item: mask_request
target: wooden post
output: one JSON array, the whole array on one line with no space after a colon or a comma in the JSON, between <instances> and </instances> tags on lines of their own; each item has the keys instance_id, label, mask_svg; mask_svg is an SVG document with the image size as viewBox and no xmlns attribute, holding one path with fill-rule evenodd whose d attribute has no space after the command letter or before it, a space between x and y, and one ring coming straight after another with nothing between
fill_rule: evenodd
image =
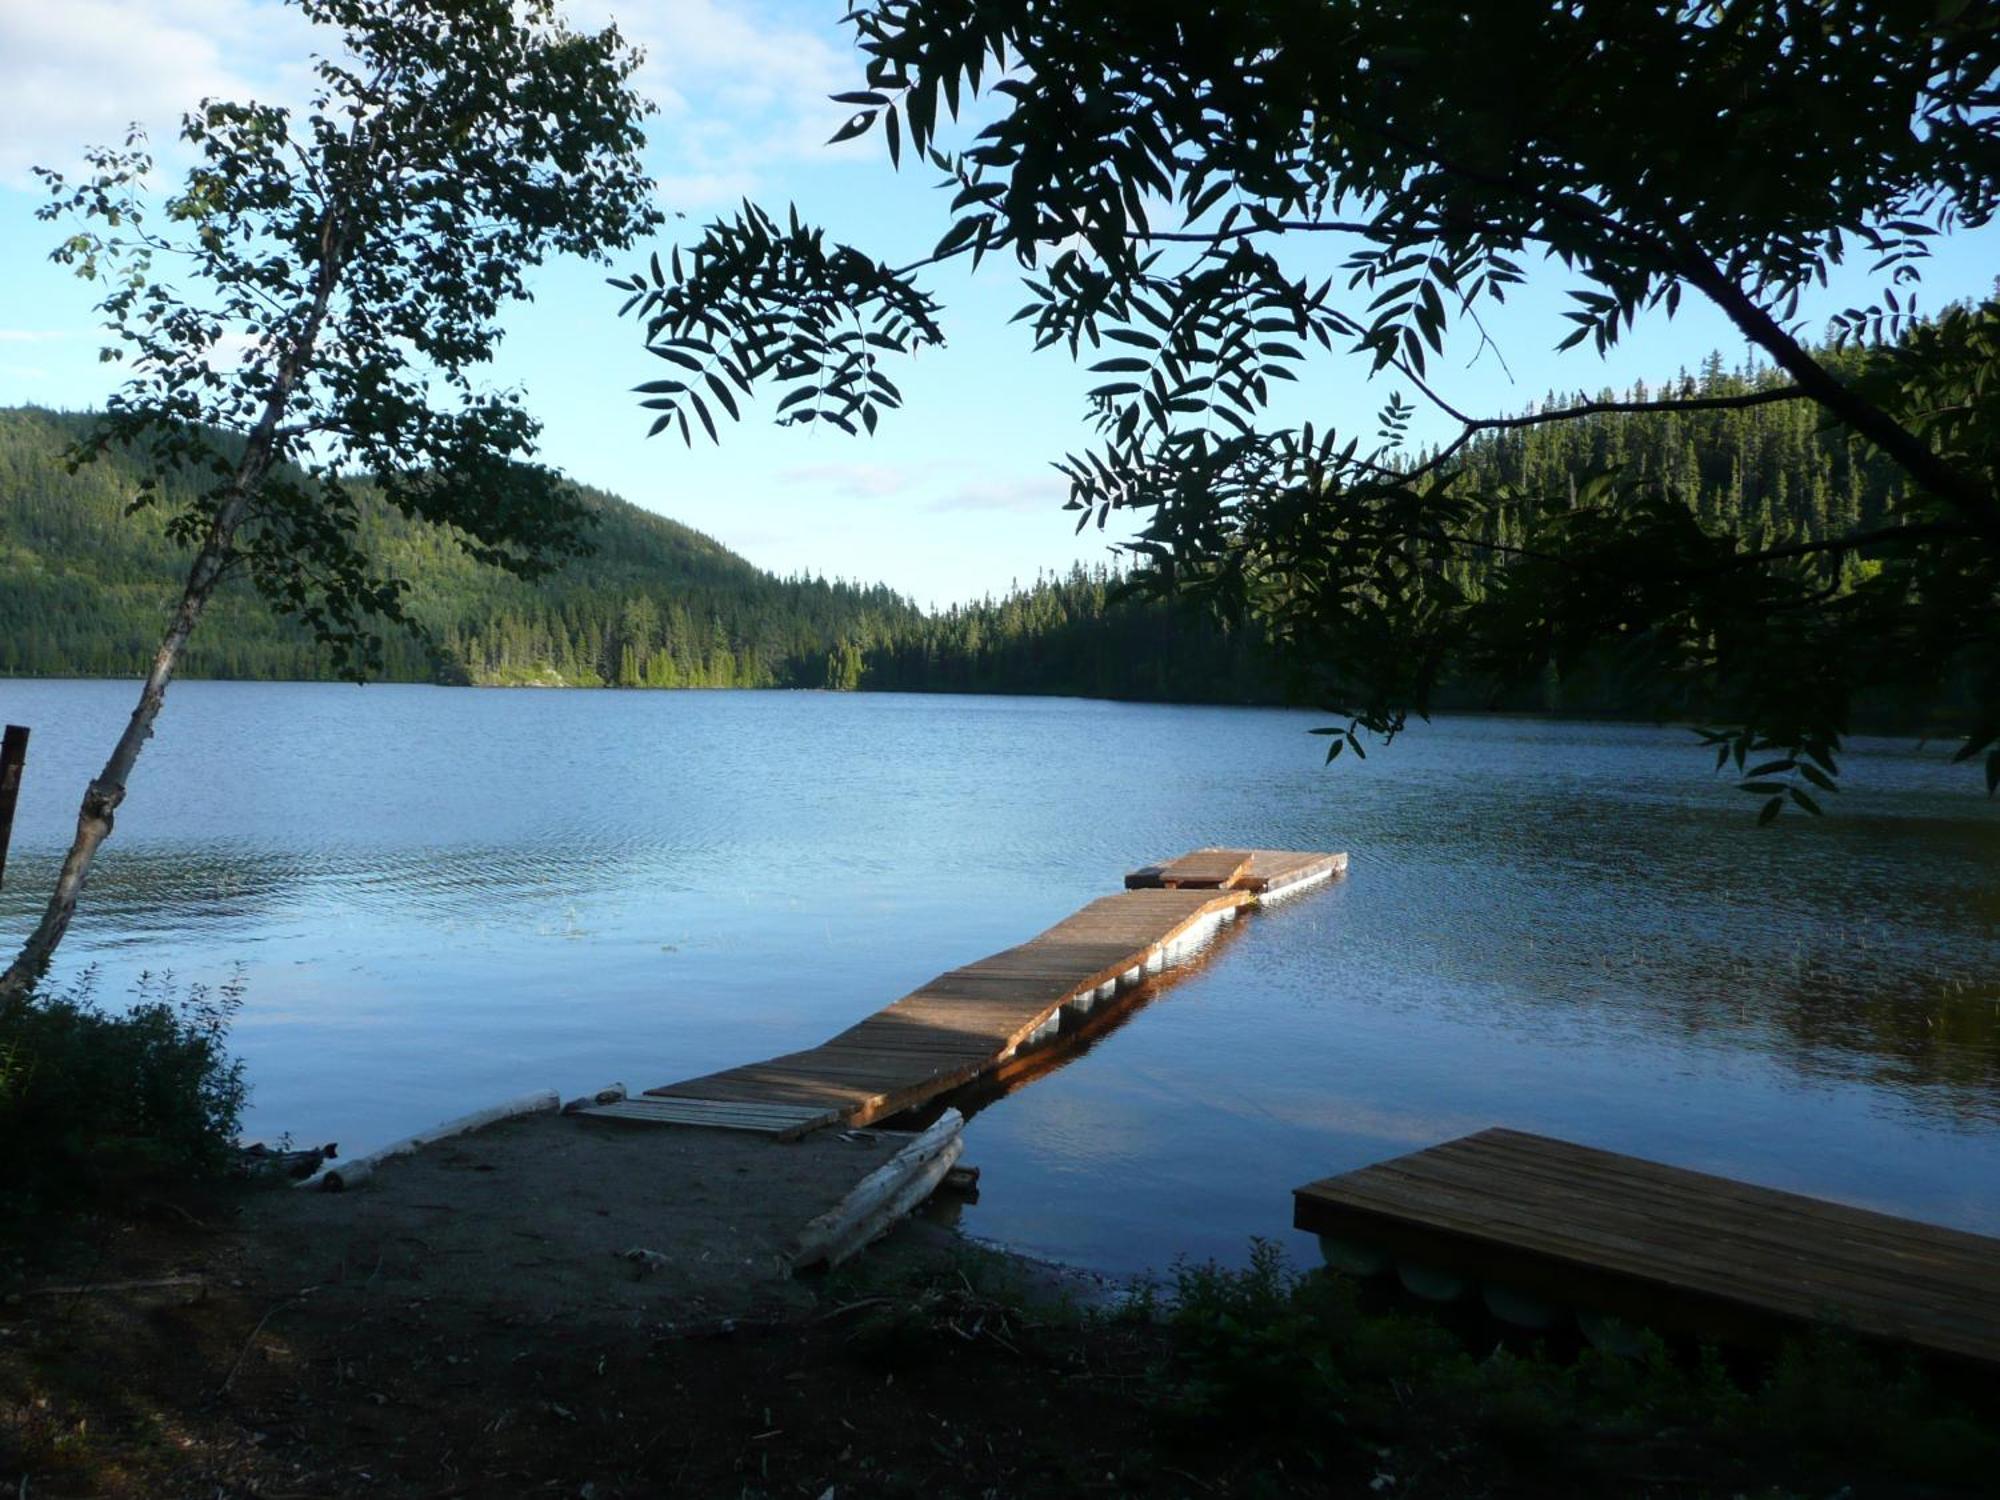
<instances>
[{"instance_id":1,"label":"wooden post","mask_svg":"<svg viewBox=\"0 0 2000 1500\"><path fill-rule=\"evenodd\" d=\"M4 883L4 876L12 824L30 731L27 727L9 724L4 728L4 739L0 739L0 883Z\"/></svg>"}]
</instances>

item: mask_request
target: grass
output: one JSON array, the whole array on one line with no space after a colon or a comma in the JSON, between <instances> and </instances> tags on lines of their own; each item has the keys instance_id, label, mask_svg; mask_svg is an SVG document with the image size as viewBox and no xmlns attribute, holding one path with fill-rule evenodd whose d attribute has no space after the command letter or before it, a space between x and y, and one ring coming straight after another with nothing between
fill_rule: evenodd
<instances>
[{"instance_id":1,"label":"grass","mask_svg":"<svg viewBox=\"0 0 2000 1500\"><path fill-rule=\"evenodd\" d=\"M1868 1478L1977 1488L2000 1470L2000 1429L1978 1420L1913 1362L1886 1359L1830 1331L1815 1331L1787 1343L1771 1363L1728 1362L1713 1348L1676 1349L1653 1337L1638 1358L1509 1341L1481 1320L1459 1329L1330 1272L1296 1273L1270 1244L1257 1244L1247 1269L1182 1266L1163 1316L1169 1343L1155 1385L1161 1414L1184 1440L1251 1442L1271 1464L1325 1468L1365 1461L1399 1484L1453 1453L1487 1471L1630 1475L1636 1464L1694 1469L1694 1479L1821 1485Z\"/></svg>"},{"instance_id":2,"label":"grass","mask_svg":"<svg viewBox=\"0 0 2000 1500\"><path fill-rule=\"evenodd\" d=\"M1045 1365L1053 1379L1115 1380L1142 1409L1156 1472L1197 1475L1224 1494L1290 1494L1325 1487L1395 1495L1526 1493L1778 1495L1839 1492L1844 1485L1884 1494L1983 1493L2000 1466L2000 1428L1976 1415L1995 1395L1819 1330L1802 1335L1765 1360L1648 1339L1637 1358L1602 1353L1575 1340L1527 1340L1472 1312L1431 1312L1377 1284L1290 1267L1274 1245L1257 1242L1245 1267L1181 1264L1162 1288L1143 1288L1112 1307L1080 1307L1027 1280L1008 1257L976 1251L929 1263L850 1273L825 1283L823 1306L854 1309L849 1342L873 1367L921 1373L945 1346L984 1341L997 1357Z\"/></svg>"}]
</instances>

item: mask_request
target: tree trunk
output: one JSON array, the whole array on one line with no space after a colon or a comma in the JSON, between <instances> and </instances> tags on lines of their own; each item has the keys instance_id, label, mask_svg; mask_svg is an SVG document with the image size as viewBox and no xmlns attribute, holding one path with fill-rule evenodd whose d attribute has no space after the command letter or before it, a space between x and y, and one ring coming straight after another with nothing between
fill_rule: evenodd
<instances>
[{"instance_id":1,"label":"tree trunk","mask_svg":"<svg viewBox=\"0 0 2000 1500\"><path fill-rule=\"evenodd\" d=\"M21 1001L45 972L72 919L97 849L112 832L115 811L125 797L127 780L158 715L184 646L226 571L236 534L284 443L279 432L294 390L311 360L339 278L345 246L338 216L329 211L322 220L321 249L314 297L296 337L278 369L227 490L191 566L186 584L144 683L137 706L99 776L90 783L82 801L75 836L41 920L0 979L0 1006Z\"/></svg>"},{"instance_id":2,"label":"tree trunk","mask_svg":"<svg viewBox=\"0 0 2000 1500\"><path fill-rule=\"evenodd\" d=\"M72 919L97 849L113 830L115 811L126 795L126 782L158 715L182 651L223 574L233 536L249 505L245 479L260 478L264 465L247 453L233 494L218 513L192 564L186 585L145 680L136 707L103 769L87 788L80 808L76 832L42 918L0 980L0 1003L19 1001L46 970Z\"/></svg>"}]
</instances>

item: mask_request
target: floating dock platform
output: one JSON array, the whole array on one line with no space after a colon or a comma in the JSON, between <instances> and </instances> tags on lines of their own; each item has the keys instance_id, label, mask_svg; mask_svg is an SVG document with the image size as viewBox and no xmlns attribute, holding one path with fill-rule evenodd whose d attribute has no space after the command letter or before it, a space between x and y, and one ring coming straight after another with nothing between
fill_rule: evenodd
<instances>
[{"instance_id":1,"label":"floating dock platform","mask_svg":"<svg viewBox=\"0 0 2000 1500\"><path fill-rule=\"evenodd\" d=\"M1245 907L1291 894L1345 872L1346 854L1206 849L1128 874L1125 890L1098 900L1026 943L946 973L816 1047L668 1085L580 1111L598 1117L755 1131L787 1139L830 1126L859 1126L922 1106L1012 1061L1020 1050L1056 1032L1065 1007L1083 1012L1190 954L1203 939Z\"/></svg>"},{"instance_id":2,"label":"floating dock platform","mask_svg":"<svg viewBox=\"0 0 2000 1500\"><path fill-rule=\"evenodd\" d=\"M1413 1289L1434 1296L1481 1284L1495 1312L1540 1304L1728 1342L1766 1344L1805 1325L1830 1324L1874 1342L2000 1367L2000 1241L1511 1130L1489 1130L1295 1189L1295 1225L1329 1238L1340 1253L1395 1262Z\"/></svg>"}]
</instances>

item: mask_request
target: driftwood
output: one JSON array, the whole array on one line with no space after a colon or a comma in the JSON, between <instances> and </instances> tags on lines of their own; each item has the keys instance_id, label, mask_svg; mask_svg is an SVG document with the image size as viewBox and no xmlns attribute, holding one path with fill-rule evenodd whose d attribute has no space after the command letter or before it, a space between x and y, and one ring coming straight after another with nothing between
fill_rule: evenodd
<instances>
[{"instance_id":1,"label":"driftwood","mask_svg":"<svg viewBox=\"0 0 2000 1500\"><path fill-rule=\"evenodd\" d=\"M807 1224L783 1259L791 1272L818 1264L836 1265L856 1253L929 1197L962 1154L964 1118L958 1110L947 1108L937 1122L913 1138L892 1159L868 1175L832 1209Z\"/></svg>"},{"instance_id":2,"label":"driftwood","mask_svg":"<svg viewBox=\"0 0 2000 1500\"><path fill-rule=\"evenodd\" d=\"M521 1096L451 1120L352 1160L339 1167L328 1166L296 1185L301 1188L338 1192L368 1179L385 1160L413 1153L428 1144L520 1116L560 1109L559 1096L550 1089Z\"/></svg>"},{"instance_id":3,"label":"driftwood","mask_svg":"<svg viewBox=\"0 0 2000 1500\"><path fill-rule=\"evenodd\" d=\"M635 1247L621 1252L611 1252L618 1258L633 1263L637 1269L636 1276L643 1277L672 1264L672 1259L664 1253L643 1247Z\"/></svg>"},{"instance_id":4,"label":"driftwood","mask_svg":"<svg viewBox=\"0 0 2000 1500\"><path fill-rule=\"evenodd\" d=\"M611 1084L592 1093L568 1101L562 1105L562 1113L569 1115L595 1107L622 1101L629 1097L626 1085L621 1082Z\"/></svg>"},{"instance_id":5,"label":"driftwood","mask_svg":"<svg viewBox=\"0 0 2000 1500\"><path fill-rule=\"evenodd\" d=\"M241 1175L256 1177L281 1177L299 1179L310 1177L326 1163L338 1157L338 1145L333 1141L317 1147L289 1150L277 1150L258 1142L239 1149L236 1171Z\"/></svg>"}]
</instances>

